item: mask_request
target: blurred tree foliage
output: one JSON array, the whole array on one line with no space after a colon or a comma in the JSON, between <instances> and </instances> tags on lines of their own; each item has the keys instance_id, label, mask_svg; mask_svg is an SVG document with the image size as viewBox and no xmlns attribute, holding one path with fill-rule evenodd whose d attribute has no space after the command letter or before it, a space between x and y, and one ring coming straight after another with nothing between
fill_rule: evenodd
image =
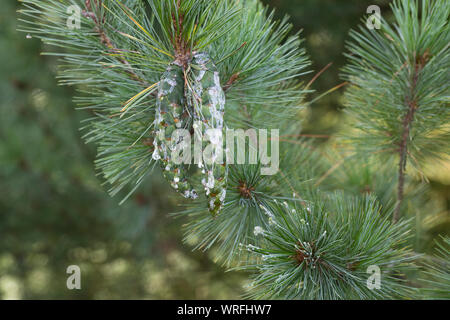
<instances>
[{"instance_id":1,"label":"blurred tree foliage","mask_svg":"<svg viewBox=\"0 0 450 320\"><path fill-rule=\"evenodd\" d=\"M169 217L167 213L177 210L171 198L172 193L158 175L149 179L135 196L120 207L120 197L110 198L95 175L93 161L95 157L94 145L85 145L78 129L81 121L90 115L84 111L76 111L72 102L73 90L55 85L56 61L50 56L40 56L42 43L35 39L29 39L16 31L18 0L7 0L2 2L0 15L0 147L0 299L15 298L81 298L86 299L97 298L222 299L237 298L243 293L246 277L236 272L224 274L224 269L212 262L213 253L191 252L191 248L182 244L181 220ZM313 87L319 94L340 84L339 70L345 64L344 51L349 29L358 25L368 6L375 3L380 6L384 17L388 19L390 12L387 0L262 0L276 10L277 17L290 15L296 31L303 29L303 36L316 73L332 61L332 66L314 82ZM431 181L430 201L443 209L440 214L427 220L421 228L427 228L416 241L421 251L431 252L434 237L449 231L450 188L450 176L448 166L445 175L442 170L431 168L426 172ZM307 110L304 133L331 135L337 132L345 117L340 113L342 89L326 96ZM77 263L82 269L82 291L66 289L66 267ZM361 186L352 186L351 165L339 169L341 188L359 191ZM380 193L386 192L389 186L379 183Z\"/></svg>"}]
</instances>

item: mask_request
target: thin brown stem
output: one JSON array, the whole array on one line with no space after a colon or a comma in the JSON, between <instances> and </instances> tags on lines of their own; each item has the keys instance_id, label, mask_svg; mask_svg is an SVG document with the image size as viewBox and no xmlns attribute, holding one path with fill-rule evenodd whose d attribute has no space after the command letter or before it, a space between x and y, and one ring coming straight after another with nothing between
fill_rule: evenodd
<instances>
[{"instance_id":1,"label":"thin brown stem","mask_svg":"<svg viewBox=\"0 0 450 320\"><path fill-rule=\"evenodd\" d=\"M240 72L237 72L233 74L223 87L224 92L228 91L236 80L237 80L240 74Z\"/></svg>"},{"instance_id":2,"label":"thin brown stem","mask_svg":"<svg viewBox=\"0 0 450 320\"><path fill-rule=\"evenodd\" d=\"M400 213L401 206L404 196L404 190L405 174L408 150L407 149L407 142L409 138L410 134L411 125L414 119L414 115L417 108L417 104L414 98L407 98L406 103L408 107L408 110L403 120L402 125L402 135L400 143L399 153L400 157L399 161L398 178L397 201L394 213L393 219L394 223L398 221ZM417 83L417 74L414 74L411 89L412 92L415 92L416 87Z\"/></svg>"},{"instance_id":3,"label":"thin brown stem","mask_svg":"<svg viewBox=\"0 0 450 320\"><path fill-rule=\"evenodd\" d=\"M396 223L400 217L400 212L404 196L405 175L408 151L408 142L410 135L411 128L415 113L418 108L416 93L419 74L422 69L429 59L428 49L423 55L416 58L413 68L413 73L411 78L410 91L405 100L405 106L408 108L402 122L402 134L399 146L399 160L398 177L397 200L393 217L393 222Z\"/></svg>"},{"instance_id":4,"label":"thin brown stem","mask_svg":"<svg viewBox=\"0 0 450 320\"><path fill-rule=\"evenodd\" d=\"M309 88L324 72L333 65L333 62L330 62L315 75L307 85L305 88L305 90L309 89Z\"/></svg>"},{"instance_id":5,"label":"thin brown stem","mask_svg":"<svg viewBox=\"0 0 450 320\"><path fill-rule=\"evenodd\" d=\"M173 28L175 32L172 39L172 44L174 48L175 54L175 62L186 69L187 69L188 64L192 54L190 46L183 36L184 28L183 21L184 23L184 14L181 10L181 4L180 0L178 0L177 2L178 20L174 13L172 16L172 20Z\"/></svg>"}]
</instances>

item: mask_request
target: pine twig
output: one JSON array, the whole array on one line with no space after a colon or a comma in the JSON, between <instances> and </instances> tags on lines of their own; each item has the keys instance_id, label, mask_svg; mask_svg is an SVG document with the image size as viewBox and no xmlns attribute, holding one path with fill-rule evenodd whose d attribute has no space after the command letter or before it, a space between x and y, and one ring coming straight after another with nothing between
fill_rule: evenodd
<instances>
[{"instance_id":1,"label":"pine twig","mask_svg":"<svg viewBox=\"0 0 450 320\"><path fill-rule=\"evenodd\" d=\"M118 59L120 63L121 63L128 68L124 71L129 74L132 79L138 82L147 87L148 87L148 83L137 75L133 70L132 66L122 55L122 51L115 46L110 38L100 24L104 23L104 16L100 21L94 12L92 6L92 0L85 0L86 9L82 12L84 16L91 19L95 24L95 30L98 34L101 42L103 44L112 52L121 56ZM95 8L99 8L103 5L101 0L93 0L94 5L95 3Z\"/></svg>"},{"instance_id":2,"label":"pine twig","mask_svg":"<svg viewBox=\"0 0 450 320\"><path fill-rule=\"evenodd\" d=\"M428 49L423 55L415 59L413 75L409 95L405 99L405 103L408 109L402 123L402 135L400 143L399 154L400 156L398 174L397 200L392 222L396 223L399 219L401 206L404 198L404 189L406 165L408 152L407 147L407 143L410 136L411 126L414 119L414 114L418 108L417 101L415 97L417 86L418 76L421 70L427 62L429 58Z\"/></svg>"}]
</instances>

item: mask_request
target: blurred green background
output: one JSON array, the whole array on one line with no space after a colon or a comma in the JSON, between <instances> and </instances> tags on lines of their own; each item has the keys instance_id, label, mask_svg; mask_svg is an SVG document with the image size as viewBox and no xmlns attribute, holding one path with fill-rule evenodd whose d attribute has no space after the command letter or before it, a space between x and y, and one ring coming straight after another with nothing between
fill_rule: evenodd
<instances>
[{"instance_id":1,"label":"blurred green background","mask_svg":"<svg viewBox=\"0 0 450 320\"><path fill-rule=\"evenodd\" d=\"M72 100L75 89L56 85L57 61L53 57L39 55L46 48L38 39L27 39L25 34L17 32L17 10L20 4L17 0L3 0L0 14L0 299L64 299L229 299L238 298L243 292L247 279L245 274L234 272L224 273L225 269L213 263L208 253L194 252L186 245L182 244L182 220L170 218L169 213L177 210L175 198L157 174L149 178L132 198L119 207L120 196L110 199L94 171L95 146L83 143L80 122L89 117L87 112L75 110ZM388 1L362 0L265 0L266 4L277 9L277 16L290 15L296 32L302 28L315 73L332 61L332 66L315 82L313 88L322 93L339 84L339 69L346 62L342 54L349 29L357 25L370 4L379 4L383 14L389 15ZM331 135L338 130L341 119L341 90L325 97L306 112L305 132ZM67 290L66 285L66 267L74 263L82 268L82 290ZM431 184L434 193L446 207L447 222L450 194L447 180L432 179ZM305 81L312 79L313 72Z\"/></svg>"}]
</instances>

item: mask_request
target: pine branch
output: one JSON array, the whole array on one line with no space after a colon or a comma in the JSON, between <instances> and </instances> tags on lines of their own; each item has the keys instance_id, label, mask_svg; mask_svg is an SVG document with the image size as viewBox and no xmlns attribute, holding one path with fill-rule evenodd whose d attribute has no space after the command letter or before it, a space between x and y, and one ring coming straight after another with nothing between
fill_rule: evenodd
<instances>
[{"instance_id":1,"label":"pine branch","mask_svg":"<svg viewBox=\"0 0 450 320\"><path fill-rule=\"evenodd\" d=\"M37 35L45 42L63 49L55 54L65 58L60 82L80 87L82 96L76 99L80 106L94 111L95 115L86 126L86 141L98 143L97 165L114 195L127 186L134 192L157 163L153 158L157 102L155 92L162 75L174 61L187 70L195 53L205 51L217 65L217 74L225 92L225 122L229 128L281 128L285 137L299 133L297 111L302 107L311 82L305 86L300 80L309 64L299 35L289 35L292 27L285 19L278 21L256 0L239 1L233 0L115 1L86 0L81 30L69 30L58 21L67 19L66 6L74 1L25 0L23 14L36 20L24 21L23 31ZM285 146L281 153L280 175L266 176L261 175L261 164L230 165L224 209L215 220L209 216L206 195L188 204L183 216L189 219L185 225L186 241L197 249L207 250L213 248L216 260L231 266L236 264L256 271L255 286L252 297L337 299L342 298L388 298L405 297L409 292L397 271L412 268L413 256L404 244L408 231L408 224L401 220L392 225L387 219L390 210L380 207L374 196L352 199L339 194L330 199L316 188L320 185L325 189L346 163L342 161L335 165L324 163L323 155L302 141L288 140L297 147ZM437 86L448 80L448 31L444 22L449 9L439 0L437 8L424 10L423 21L418 22L416 7L393 7L399 27L395 30L386 25L382 33L352 33L355 43L349 46L354 52L347 70L349 108L360 122L359 129L368 134L362 142L372 153L388 150L400 157L398 207L404 198L405 163L418 163L426 157L440 155L446 136L445 120L450 116L445 108L448 86ZM370 291L366 285L366 268L375 263L388 271L381 291ZM190 177L193 185L200 185L203 173L193 172ZM358 193L370 193L373 186L361 186L358 179ZM436 148L420 148L437 141ZM49 20L49 11L58 18ZM425 58L428 47L431 59ZM441 112L442 119L432 116Z\"/></svg>"},{"instance_id":2,"label":"pine branch","mask_svg":"<svg viewBox=\"0 0 450 320\"><path fill-rule=\"evenodd\" d=\"M121 63L127 67L126 71L130 76L134 80L143 84L143 85L148 87L149 83L140 78L133 70L133 68L129 62L122 56L122 51L115 46L110 38L107 34L105 29L101 27L105 22L105 17L98 17L94 11L99 12L100 8L102 8L103 2L102 0L85 0L86 10L83 10L82 14L86 17L91 19L95 24L95 30L98 34L101 42L113 53L119 55L118 59ZM93 9L91 1L93 1L95 5L95 11ZM154 95L156 93L151 93Z\"/></svg>"},{"instance_id":3,"label":"pine branch","mask_svg":"<svg viewBox=\"0 0 450 320\"><path fill-rule=\"evenodd\" d=\"M199 199L196 203L186 204L187 209L174 215L181 218L189 217L185 227L185 241L199 251L214 248L213 252L215 260L227 266L247 264L250 258L247 251L241 249L259 238L254 237L255 228L259 227L266 228L272 218L264 209L275 199L281 201L292 200L306 207L308 203L309 194L312 193L314 181L323 174L327 168L320 153L313 148L313 142L299 140L293 149L291 143L282 143L280 147L280 166L278 175L261 176L261 165L237 164L229 165L229 178L225 206L221 214L215 219L209 219L204 199ZM299 168L298 163L302 164Z\"/></svg>"},{"instance_id":4,"label":"pine branch","mask_svg":"<svg viewBox=\"0 0 450 320\"><path fill-rule=\"evenodd\" d=\"M110 193L114 195L124 188L131 185L134 191L156 164L149 156L153 151L152 142L156 87L162 74L175 59L187 59L190 52L205 50L218 64L220 79L226 92L226 103L225 121L230 128L254 128L259 126L277 128L287 119L294 120L292 114L301 108L304 95L303 84L296 79L309 64L298 35L288 37L291 26L285 19L277 22L258 1L213 0L151 1L144 3L130 0L105 2L97 0L83 1L85 9L80 29L69 29L65 24L59 22L68 20L67 6L76 3L68 0L56 2L50 1L25 0L22 13L27 19L23 19L23 30L62 50L53 54L65 58L60 77L61 84L79 86L82 96L75 99L79 106L92 111L95 115L84 127L86 141L98 143L99 149L96 165L111 188ZM290 127L284 123L283 128Z\"/></svg>"},{"instance_id":5,"label":"pine branch","mask_svg":"<svg viewBox=\"0 0 450 320\"><path fill-rule=\"evenodd\" d=\"M396 207L393 214L393 221L398 221L401 213L407 164L413 169L420 171L422 163L444 159L448 153L448 143L444 142L450 135L447 124L450 120L450 114L448 106L449 77L450 55L448 49L450 34L448 22L450 7L447 1L438 0L432 3L415 1L394 1L392 5L395 21L393 26L382 19L381 30L369 30L361 25L359 32L351 31L352 40L348 45L350 52L347 56L350 62L344 69L344 77L352 85L345 93L346 110L354 120L357 130L347 135L348 141L353 143L355 152L375 155L384 159L395 153L398 158L398 177Z\"/></svg>"}]
</instances>

